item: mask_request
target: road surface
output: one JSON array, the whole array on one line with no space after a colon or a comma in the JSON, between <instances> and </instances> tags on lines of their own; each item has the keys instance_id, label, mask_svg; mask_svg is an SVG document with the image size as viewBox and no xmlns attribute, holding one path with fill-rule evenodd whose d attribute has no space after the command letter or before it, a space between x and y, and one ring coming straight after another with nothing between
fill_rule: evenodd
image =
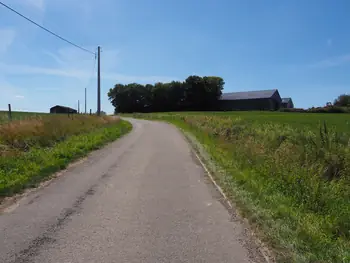
<instances>
[{"instance_id":1,"label":"road surface","mask_svg":"<svg viewBox=\"0 0 350 263\"><path fill-rule=\"evenodd\" d=\"M139 120L131 120L134 127L131 133L101 150L95 152L83 161L69 168L45 187L34 191L25 196L18 202L7 209L0 216L0 262L11 262L15 263L30 262L72 263L139 262L155 263L160 262L206 262L210 263L229 262L237 263L250 262L264 262L258 250L248 238L243 224L233 218L231 213L222 205L221 196L211 183L181 133L174 127L164 123Z\"/></svg>"}]
</instances>

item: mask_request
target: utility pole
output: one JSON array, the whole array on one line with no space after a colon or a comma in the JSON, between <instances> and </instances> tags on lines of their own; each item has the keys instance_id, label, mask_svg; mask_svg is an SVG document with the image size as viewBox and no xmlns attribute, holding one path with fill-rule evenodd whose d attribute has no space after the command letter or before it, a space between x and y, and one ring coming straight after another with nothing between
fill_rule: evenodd
<instances>
[{"instance_id":1,"label":"utility pole","mask_svg":"<svg viewBox=\"0 0 350 263\"><path fill-rule=\"evenodd\" d=\"M12 121L12 115L11 104L8 104L8 115L9 121Z\"/></svg>"},{"instance_id":2,"label":"utility pole","mask_svg":"<svg viewBox=\"0 0 350 263\"><path fill-rule=\"evenodd\" d=\"M85 115L87 112L87 90L85 87Z\"/></svg>"},{"instance_id":3,"label":"utility pole","mask_svg":"<svg viewBox=\"0 0 350 263\"><path fill-rule=\"evenodd\" d=\"M100 79L100 54L101 48L102 47L98 46L98 62L97 83L98 81L97 86L97 115L100 116L101 112L101 96L100 92L101 94Z\"/></svg>"},{"instance_id":4,"label":"utility pole","mask_svg":"<svg viewBox=\"0 0 350 263\"><path fill-rule=\"evenodd\" d=\"M80 112L80 101L78 99L78 115Z\"/></svg>"}]
</instances>

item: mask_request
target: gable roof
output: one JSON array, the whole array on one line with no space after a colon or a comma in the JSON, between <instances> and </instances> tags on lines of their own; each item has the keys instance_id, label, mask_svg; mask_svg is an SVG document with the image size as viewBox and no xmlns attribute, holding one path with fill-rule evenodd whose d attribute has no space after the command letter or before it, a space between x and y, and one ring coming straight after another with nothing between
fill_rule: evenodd
<instances>
[{"instance_id":1,"label":"gable roof","mask_svg":"<svg viewBox=\"0 0 350 263\"><path fill-rule=\"evenodd\" d=\"M292 99L290 98L282 98L282 103L287 103L292 102Z\"/></svg>"},{"instance_id":2,"label":"gable roof","mask_svg":"<svg viewBox=\"0 0 350 263\"><path fill-rule=\"evenodd\" d=\"M277 89L272 89L274 90L267 90L255 91L237 92L227 93L223 93L221 97L221 100L238 100L257 99L262 99L271 98L277 91Z\"/></svg>"},{"instance_id":3,"label":"gable roof","mask_svg":"<svg viewBox=\"0 0 350 263\"><path fill-rule=\"evenodd\" d=\"M76 110L74 109L69 107L58 105L51 107L51 109L58 108L62 108L72 110Z\"/></svg>"}]
</instances>

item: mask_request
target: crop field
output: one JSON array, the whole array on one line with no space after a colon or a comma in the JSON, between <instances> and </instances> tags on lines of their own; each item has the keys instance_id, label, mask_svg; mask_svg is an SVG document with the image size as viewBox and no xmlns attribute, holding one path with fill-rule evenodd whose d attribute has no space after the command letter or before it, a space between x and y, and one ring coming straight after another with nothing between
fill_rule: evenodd
<instances>
[{"instance_id":1,"label":"crop field","mask_svg":"<svg viewBox=\"0 0 350 263\"><path fill-rule=\"evenodd\" d=\"M275 124L288 126L298 130L308 130L317 131L322 123L326 122L328 127L338 132L350 133L350 114L335 114L313 113L294 113L272 112L253 112L245 111L241 112L237 111L238 112L195 112L175 113L177 112L169 113L154 113L149 117L156 118L162 118L160 117L168 118L171 116L176 118L186 116L186 117L195 116L199 116L214 117L222 119L234 119L239 118L246 123L258 124Z\"/></svg>"},{"instance_id":2,"label":"crop field","mask_svg":"<svg viewBox=\"0 0 350 263\"><path fill-rule=\"evenodd\" d=\"M283 113L265 112L188 112L184 113L166 113L132 114L137 118L167 121L192 134L211 157L203 157L214 174L217 181L237 206L243 215L248 218L262 240L269 245L275 253L277 262L350 262L350 114Z\"/></svg>"},{"instance_id":3,"label":"crop field","mask_svg":"<svg viewBox=\"0 0 350 263\"><path fill-rule=\"evenodd\" d=\"M37 116L41 116L47 114L45 113L26 112L18 112L14 111L13 113L12 111L12 119L15 120L22 120L35 117ZM5 123L9 121L8 112L6 111L0 111L0 124L3 123Z\"/></svg>"}]
</instances>

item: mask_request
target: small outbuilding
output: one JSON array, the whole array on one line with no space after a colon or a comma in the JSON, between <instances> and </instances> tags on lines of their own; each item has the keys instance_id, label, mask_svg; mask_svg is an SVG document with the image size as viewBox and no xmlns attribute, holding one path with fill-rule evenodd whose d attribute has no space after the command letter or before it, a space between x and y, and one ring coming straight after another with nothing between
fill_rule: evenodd
<instances>
[{"instance_id":1,"label":"small outbuilding","mask_svg":"<svg viewBox=\"0 0 350 263\"><path fill-rule=\"evenodd\" d=\"M68 114L73 114L77 113L77 110L67 107L58 105L55 106L51 108L50 109L50 113L55 114L62 114L66 113L66 114L70 113Z\"/></svg>"},{"instance_id":2,"label":"small outbuilding","mask_svg":"<svg viewBox=\"0 0 350 263\"><path fill-rule=\"evenodd\" d=\"M223 110L229 110L227 111L234 110L278 110L281 106L282 100L279 93L277 89L273 90L250 91L242 92L223 93L220 99L220 109Z\"/></svg>"},{"instance_id":3,"label":"small outbuilding","mask_svg":"<svg viewBox=\"0 0 350 263\"><path fill-rule=\"evenodd\" d=\"M291 98L282 98L282 102L281 107L284 108L294 108L294 106L293 102Z\"/></svg>"}]
</instances>

